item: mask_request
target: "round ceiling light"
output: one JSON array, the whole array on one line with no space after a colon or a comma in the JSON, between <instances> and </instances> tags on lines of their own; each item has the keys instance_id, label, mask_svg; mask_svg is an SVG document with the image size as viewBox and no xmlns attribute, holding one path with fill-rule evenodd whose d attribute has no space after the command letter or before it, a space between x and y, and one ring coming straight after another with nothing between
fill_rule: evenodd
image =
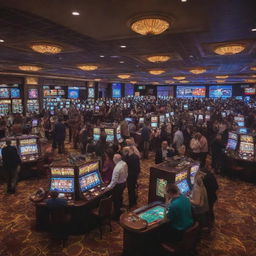
<instances>
[{"instance_id":1,"label":"round ceiling light","mask_svg":"<svg viewBox=\"0 0 256 256\"><path fill-rule=\"evenodd\" d=\"M178 82L182 83L189 83L189 81L185 80L182 80Z\"/></svg>"},{"instance_id":2,"label":"round ceiling light","mask_svg":"<svg viewBox=\"0 0 256 256\"><path fill-rule=\"evenodd\" d=\"M256 71L256 66L254 66L250 68L252 71Z\"/></svg>"},{"instance_id":3,"label":"round ceiling light","mask_svg":"<svg viewBox=\"0 0 256 256\"><path fill-rule=\"evenodd\" d=\"M83 65L78 65L77 67L82 70L85 71L93 71L99 68L97 67L99 66L93 65L87 65L81 64Z\"/></svg>"},{"instance_id":4,"label":"round ceiling light","mask_svg":"<svg viewBox=\"0 0 256 256\"><path fill-rule=\"evenodd\" d=\"M131 84L136 84L138 82L136 81L130 81Z\"/></svg>"},{"instance_id":5,"label":"round ceiling light","mask_svg":"<svg viewBox=\"0 0 256 256\"><path fill-rule=\"evenodd\" d=\"M62 47L60 47L60 46L48 43L35 43L30 46L33 51L44 54L57 54L61 52L62 51Z\"/></svg>"},{"instance_id":6,"label":"round ceiling light","mask_svg":"<svg viewBox=\"0 0 256 256\"><path fill-rule=\"evenodd\" d=\"M246 48L244 44L240 44L238 43L236 44L226 44L220 45L214 48L214 52L219 55L232 55L240 53L246 49L244 48Z\"/></svg>"},{"instance_id":7,"label":"round ceiling light","mask_svg":"<svg viewBox=\"0 0 256 256\"><path fill-rule=\"evenodd\" d=\"M159 85L159 82L152 82L153 85Z\"/></svg>"},{"instance_id":8,"label":"round ceiling light","mask_svg":"<svg viewBox=\"0 0 256 256\"><path fill-rule=\"evenodd\" d=\"M256 78L256 74L254 74L250 77Z\"/></svg>"},{"instance_id":9,"label":"round ceiling light","mask_svg":"<svg viewBox=\"0 0 256 256\"><path fill-rule=\"evenodd\" d=\"M131 30L139 34L144 35L157 35L162 33L167 30L170 26L170 21L169 21L165 18L161 16L153 16L155 17L149 16L146 16L142 17L136 17L130 22L130 26Z\"/></svg>"},{"instance_id":10,"label":"round ceiling light","mask_svg":"<svg viewBox=\"0 0 256 256\"><path fill-rule=\"evenodd\" d=\"M166 56L160 55L159 56L157 55L158 56L153 56L147 57L147 60L150 62L156 63L159 62L165 62L169 60L170 60L170 56Z\"/></svg>"},{"instance_id":11,"label":"round ceiling light","mask_svg":"<svg viewBox=\"0 0 256 256\"><path fill-rule=\"evenodd\" d=\"M176 76L174 77L173 78L173 79L178 80L183 80L187 78L183 76Z\"/></svg>"},{"instance_id":12,"label":"round ceiling light","mask_svg":"<svg viewBox=\"0 0 256 256\"><path fill-rule=\"evenodd\" d=\"M214 77L218 78L216 79L226 79L230 76L226 75L219 75Z\"/></svg>"},{"instance_id":13,"label":"round ceiling light","mask_svg":"<svg viewBox=\"0 0 256 256\"><path fill-rule=\"evenodd\" d=\"M201 74L206 72L206 69L204 68L195 68L191 69L188 71L194 74Z\"/></svg>"},{"instance_id":14,"label":"round ceiling light","mask_svg":"<svg viewBox=\"0 0 256 256\"><path fill-rule=\"evenodd\" d=\"M245 80L245 82L250 83L256 83L256 79L249 79Z\"/></svg>"},{"instance_id":15,"label":"round ceiling light","mask_svg":"<svg viewBox=\"0 0 256 256\"><path fill-rule=\"evenodd\" d=\"M25 71L31 71L35 72L41 70L42 68L38 66L34 66L30 65L32 66L28 65L22 65L18 67L20 70Z\"/></svg>"},{"instance_id":16,"label":"round ceiling light","mask_svg":"<svg viewBox=\"0 0 256 256\"><path fill-rule=\"evenodd\" d=\"M131 77L130 75L126 74L121 74L117 76L118 78L123 79L127 79Z\"/></svg>"},{"instance_id":17,"label":"round ceiling light","mask_svg":"<svg viewBox=\"0 0 256 256\"><path fill-rule=\"evenodd\" d=\"M164 71L166 70L150 70L149 73L153 75L160 75L166 72Z\"/></svg>"}]
</instances>

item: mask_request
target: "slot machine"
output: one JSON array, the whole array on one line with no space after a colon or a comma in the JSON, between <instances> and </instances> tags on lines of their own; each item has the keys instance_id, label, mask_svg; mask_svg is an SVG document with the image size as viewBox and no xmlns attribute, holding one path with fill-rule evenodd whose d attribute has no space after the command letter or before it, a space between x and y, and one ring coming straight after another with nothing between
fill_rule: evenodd
<instances>
[{"instance_id":1,"label":"slot machine","mask_svg":"<svg viewBox=\"0 0 256 256\"><path fill-rule=\"evenodd\" d=\"M49 190L50 191L56 191L59 193L58 198L63 198L69 201L71 201L75 199L75 169L71 167L57 167L53 166L50 168L51 174Z\"/></svg>"},{"instance_id":2,"label":"slot machine","mask_svg":"<svg viewBox=\"0 0 256 256\"><path fill-rule=\"evenodd\" d=\"M187 195L190 191L190 187L188 181L188 176L189 178L188 174L189 174L187 169L184 170L180 172L175 175L175 183L179 189L181 193L182 194Z\"/></svg>"},{"instance_id":3,"label":"slot machine","mask_svg":"<svg viewBox=\"0 0 256 256\"><path fill-rule=\"evenodd\" d=\"M18 141L18 151L19 151L22 162L32 162L38 160L41 154L39 139L39 137L37 136L19 136L21 137L17 137Z\"/></svg>"},{"instance_id":4,"label":"slot machine","mask_svg":"<svg viewBox=\"0 0 256 256\"><path fill-rule=\"evenodd\" d=\"M116 138L119 143L120 143L124 140L123 139L121 135L121 129L120 124L118 127L117 125L116 132Z\"/></svg>"},{"instance_id":5,"label":"slot machine","mask_svg":"<svg viewBox=\"0 0 256 256\"><path fill-rule=\"evenodd\" d=\"M152 116L151 119L151 127L154 128L158 128L158 117L156 116Z\"/></svg>"},{"instance_id":6,"label":"slot machine","mask_svg":"<svg viewBox=\"0 0 256 256\"><path fill-rule=\"evenodd\" d=\"M239 155L240 157L241 158L247 160L254 160L255 154L255 146L253 136L247 135L240 135Z\"/></svg>"},{"instance_id":7,"label":"slot machine","mask_svg":"<svg viewBox=\"0 0 256 256\"><path fill-rule=\"evenodd\" d=\"M99 128L93 128L93 140L96 142L100 140L101 129Z\"/></svg>"},{"instance_id":8,"label":"slot machine","mask_svg":"<svg viewBox=\"0 0 256 256\"><path fill-rule=\"evenodd\" d=\"M139 120L139 124L144 124L145 118L144 117L140 117Z\"/></svg>"},{"instance_id":9,"label":"slot machine","mask_svg":"<svg viewBox=\"0 0 256 256\"><path fill-rule=\"evenodd\" d=\"M80 193L84 199L89 200L91 200L98 196L102 195L103 194L106 187L101 178L100 171L99 161L95 161L93 162L87 163L79 167L79 176L78 181L79 179L79 185Z\"/></svg>"},{"instance_id":10,"label":"slot machine","mask_svg":"<svg viewBox=\"0 0 256 256\"><path fill-rule=\"evenodd\" d=\"M13 99L12 102L12 113L21 113L23 112L23 108L22 101L21 99Z\"/></svg>"},{"instance_id":11,"label":"slot machine","mask_svg":"<svg viewBox=\"0 0 256 256\"><path fill-rule=\"evenodd\" d=\"M37 119L33 119L31 120L32 134L38 134L39 132L38 128L39 126L39 120Z\"/></svg>"},{"instance_id":12,"label":"slot machine","mask_svg":"<svg viewBox=\"0 0 256 256\"><path fill-rule=\"evenodd\" d=\"M107 136L106 139L107 142L112 143L114 142L114 129L106 128L104 129Z\"/></svg>"},{"instance_id":13,"label":"slot machine","mask_svg":"<svg viewBox=\"0 0 256 256\"><path fill-rule=\"evenodd\" d=\"M230 132L228 134L228 141L226 146L226 150L233 151L235 151L237 146L238 139L238 135L236 133Z\"/></svg>"}]
</instances>

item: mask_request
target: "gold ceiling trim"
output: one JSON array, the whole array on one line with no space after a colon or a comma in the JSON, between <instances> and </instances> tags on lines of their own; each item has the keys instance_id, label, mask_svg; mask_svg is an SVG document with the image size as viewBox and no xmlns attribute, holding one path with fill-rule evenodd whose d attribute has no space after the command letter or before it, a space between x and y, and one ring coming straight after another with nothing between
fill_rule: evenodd
<instances>
[{"instance_id":1,"label":"gold ceiling trim","mask_svg":"<svg viewBox=\"0 0 256 256\"><path fill-rule=\"evenodd\" d=\"M254 66L250 68L252 71L256 71L256 66Z\"/></svg>"},{"instance_id":2,"label":"gold ceiling trim","mask_svg":"<svg viewBox=\"0 0 256 256\"><path fill-rule=\"evenodd\" d=\"M174 84L175 82L170 80L166 80L165 83L170 84Z\"/></svg>"},{"instance_id":3,"label":"gold ceiling trim","mask_svg":"<svg viewBox=\"0 0 256 256\"><path fill-rule=\"evenodd\" d=\"M19 69L23 71L30 71L35 72L41 70L42 68L38 66L34 65L22 65L18 66Z\"/></svg>"}]
</instances>

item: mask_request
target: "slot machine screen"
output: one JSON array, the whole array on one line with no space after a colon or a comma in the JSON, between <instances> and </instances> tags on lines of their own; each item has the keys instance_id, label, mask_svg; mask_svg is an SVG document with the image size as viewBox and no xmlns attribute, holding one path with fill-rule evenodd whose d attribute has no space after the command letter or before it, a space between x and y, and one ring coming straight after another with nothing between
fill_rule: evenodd
<instances>
[{"instance_id":1,"label":"slot machine screen","mask_svg":"<svg viewBox=\"0 0 256 256\"><path fill-rule=\"evenodd\" d=\"M105 129L105 132L107 135L106 141L109 142L113 142L114 140L114 130L112 129Z\"/></svg>"},{"instance_id":2,"label":"slot machine screen","mask_svg":"<svg viewBox=\"0 0 256 256\"><path fill-rule=\"evenodd\" d=\"M248 133L248 129L246 128L240 128L239 131L239 133L243 134L247 134Z\"/></svg>"},{"instance_id":3,"label":"slot machine screen","mask_svg":"<svg viewBox=\"0 0 256 256\"><path fill-rule=\"evenodd\" d=\"M228 136L229 139L238 140L238 135L235 133L230 132L229 131Z\"/></svg>"},{"instance_id":4,"label":"slot machine screen","mask_svg":"<svg viewBox=\"0 0 256 256\"><path fill-rule=\"evenodd\" d=\"M95 111L97 111L97 113L100 109L100 107L99 106L95 106Z\"/></svg>"},{"instance_id":5,"label":"slot machine screen","mask_svg":"<svg viewBox=\"0 0 256 256\"><path fill-rule=\"evenodd\" d=\"M190 170L190 181L192 185L194 184L194 180L196 175L199 170L200 166L198 165L194 165L196 166L192 166Z\"/></svg>"},{"instance_id":6,"label":"slot machine screen","mask_svg":"<svg viewBox=\"0 0 256 256\"><path fill-rule=\"evenodd\" d=\"M10 93L8 88L0 88L0 98L9 98L10 97Z\"/></svg>"},{"instance_id":7,"label":"slot machine screen","mask_svg":"<svg viewBox=\"0 0 256 256\"><path fill-rule=\"evenodd\" d=\"M157 123L158 121L158 117L154 116L155 117L151 117L151 122L153 123Z\"/></svg>"},{"instance_id":8,"label":"slot machine screen","mask_svg":"<svg viewBox=\"0 0 256 256\"><path fill-rule=\"evenodd\" d=\"M165 121L165 116L161 115L160 117L159 115L159 119L161 123L164 123Z\"/></svg>"},{"instance_id":9,"label":"slot machine screen","mask_svg":"<svg viewBox=\"0 0 256 256\"><path fill-rule=\"evenodd\" d=\"M205 115L205 121L209 121L210 119L210 115L206 114L208 115Z\"/></svg>"},{"instance_id":10,"label":"slot machine screen","mask_svg":"<svg viewBox=\"0 0 256 256\"><path fill-rule=\"evenodd\" d=\"M51 178L51 183L50 190L52 191L56 191L60 193L74 193L74 178Z\"/></svg>"},{"instance_id":11,"label":"slot machine screen","mask_svg":"<svg viewBox=\"0 0 256 256\"><path fill-rule=\"evenodd\" d=\"M159 205L154 207L153 207L143 212L138 215L139 217L147 222L149 226L160 221L164 218L165 214L165 208L163 206Z\"/></svg>"},{"instance_id":12,"label":"slot machine screen","mask_svg":"<svg viewBox=\"0 0 256 256\"><path fill-rule=\"evenodd\" d=\"M198 120L203 120L203 115L199 114L198 116Z\"/></svg>"},{"instance_id":13,"label":"slot machine screen","mask_svg":"<svg viewBox=\"0 0 256 256\"><path fill-rule=\"evenodd\" d=\"M81 177L79 177L79 181L80 187L82 192L85 192L101 184L100 176L99 175L98 171L94 171L94 172L87 174Z\"/></svg>"},{"instance_id":14,"label":"slot machine screen","mask_svg":"<svg viewBox=\"0 0 256 256\"><path fill-rule=\"evenodd\" d=\"M187 179L187 170L183 171L179 173L178 172L175 176L175 183L179 182L185 179Z\"/></svg>"},{"instance_id":15,"label":"slot machine screen","mask_svg":"<svg viewBox=\"0 0 256 256\"><path fill-rule=\"evenodd\" d=\"M20 98L20 89L18 88L11 88L11 98Z\"/></svg>"},{"instance_id":16,"label":"slot machine screen","mask_svg":"<svg viewBox=\"0 0 256 256\"><path fill-rule=\"evenodd\" d=\"M166 193L167 180L163 179L157 178L156 191L156 195L160 197L164 198Z\"/></svg>"},{"instance_id":17,"label":"slot machine screen","mask_svg":"<svg viewBox=\"0 0 256 256\"><path fill-rule=\"evenodd\" d=\"M236 150L237 142L237 140L229 139L228 140L227 144L226 149L235 150Z\"/></svg>"},{"instance_id":18,"label":"slot machine screen","mask_svg":"<svg viewBox=\"0 0 256 256\"><path fill-rule=\"evenodd\" d=\"M224 119L226 116L226 112L221 112L221 115Z\"/></svg>"},{"instance_id":19,"label":"slot machine screen","mask_svg":"<svg viewBox=\"0 0 256 256\"><path fill-rule=\"evenodd\" d=\"M182 194L187 194L190 190L187 180L183 180L180 182L176 183L176 185L177 185L179 189Z\"/></svg>"},{"instance_id":20,"label":"slot machine screen","mask_svg":"<svg viewBox=\"0 0 256 256\"><path fill-rule=\"evenodd\" d=\"M236 116L235 118L234 116L234 121L237 122L244 122L244 117L242 116Z\"/></svg>"},{"instance_id":21,"label":"slot machine screen","mask_svg":"<svg viewBox=\"0 0 256 256\"><path fill-rule=\"evenodd\" d=\"M132 122L133 121L132 118L126 118L124 119L128 122Z\"/></svg>"},{"instance_id":22,"label":"slot machine screen","mask_svg":"<svg viewBox=\"0 0 256 256\"><path fill-rule=\"evenodd\" d=\"M139 123L144 123L144 118L142 117L143 118L139 118Z\"/></svg>"},{"instance_id":23,"label":"slot machine screen","mask_svg":"<svg viewBox=\"0 0 256 256\"><path fill-rule=\"evenodd\" d=\"M80 166L79 169L79 176L82 176L86 174L95 171L93 172L98 171L99 171L99 162L97 161L98 162L94 162Z\"/></svg>"},{"instance_id":24,"label":"slot machine screen","mask_svg":"<svg viewBox=\"0 0 256 256\"><path fill-rule=\"evenodd\" d=\"M151 123L151 127L153 128L157 128L158 126L158 124L156 123Z\"/></svg>"},{"instance_id":25,"label":"slot machine screen","mask_svg":"<svg viewBox=\"0 0 256 256\"><path fill-rule=\"evenodd\" d=\"M118 141L122 140L121 134L116 134L116 137Z\"/></svg>"},{"instance_id":26,"label":"slot machine screen","mask_svg":"<svg viewBox=\"0 0 256 256\"><path fill-rule=\"evenodd\" d=\"M169 118L170 116L169 112L168 114L167 112L165 115L166 118Z\"/></svg>"},{"instance_id":27,"label":"slot machine screen","mask_svg":"<svg viewBox=\"0 0 256 256\"><path fill-rule=\"evenodd\" d=\"M38 119L32 119L32 127L37 127L38 125Z\"/></svg>"},{"instance_id":28,"label":"slot machine screen","mask_svg":"<svg viewBox=\"0 0 256 256\"><path fill-rule=\"evenodd\" d=\"M69 87L68 90L68 98L71 99L78 99L79 97L79 88L77 87Z\"/></svg>"},{"instance_id":29,"label":"slot machine screen","mask_svg":"<svg viewBox=\"0 0 256 256\"><path fill-rule=\"evenodd\" d=\"M244 122L237 122L237 125L240 127L244 127L245 123L244 125Z\"/></svg>"},{"instance_id":30,"label":"slot machine screen","mask_svg":"<svg viewBox=\"0 0 256 256\"><path fill-rule=\"evenodd\" d=\"M66 176L73 177L74 175L74 170L73 168L65 167L52 167L51 170L51 175L54 176Z\"/></svg>"},{"instance_id":31,"label":"slot machine screen","mask_svg":"<svg viewBox=\"0 0 256 256\"><path fill-rule=\"evenodd\" d=\"M224 86L210 86L209 89L209 97L212 98L227 98L232 97L232 86L226 85Z\"/></svg>"},{"instance_id":32,"label":"slot machine screen","mask_svg":"<svg viewBox=\"0 0 256 256\"><path fill-rule=\"evenodd\" d=\"M170 112L170 115L173 116L174 116L174 112Z\"/></svg>"},{"instance_id":33,"label":"slot machine screen","mask_svg":"<svg viewBox=\"0 0 256 256\"><path fill-rule=\"evenodd\" d=\"M183 107L184 110L188 110L188 105L186 104L184 104Z\"/></svg>"},{"instance_id":34,"label":"slot machine screen","mask_svg":"<svg viewBox=\"0 0 256 256\"><path fill-rule=\"evenodd\" d=\"M242 153L253 154L254 156L254 145L253 143L241 142L240 145L239 152Z\"/></svg>"},{"instance_id":35,"label":"slot machine screen","mask_svg":"<svg viewBox=\"0 0 256 256\"><path fill-rule=\"evenodd\" d=\"M241 135L240 140L240 141L244 142L253 143L253 136L245 135Z\"/></svg>"},{"instance_id":36,"label":"slot machine screen","mask_svg":"<svg viewBox=\"0 0 256 256\"><path fill-rule=\"evenodd\" d=\"M93 131L93 137L94 141L98 141L100 138L100 128L94 128Z\"/></svg>"},{"instance_id":37,"label":"slot machine screen","mask_svg":"<svg viewBox=\"0 0 256 256\"><path fill-rule=\"evenodd\" d=\"M20 149L21 155L25 156L23 155L37 154L38 152L38 148L37 144L33 144L35 145L26 145L20 146Z\"/></svg>"},{"instance_id":38,"label":"slot machine screen","mask_svg":"<svg viewBox=\"0 0 256 256\"><path fill-rule=\"evenodd\" d=\"M31 99L37 99L38 97L38 89L29 89L28 92L28 98Z\"/></svg>"},{"instance_id":39,"label":"slot machine screen","mask_svg":"<svg viewBox=\"0 0 256 256\"><path fill-rule=\"evenodd\" d=\"M207 106L207 111L210 111L211 109L211 107L209 106Z\"/></svg>"}]
</instances>

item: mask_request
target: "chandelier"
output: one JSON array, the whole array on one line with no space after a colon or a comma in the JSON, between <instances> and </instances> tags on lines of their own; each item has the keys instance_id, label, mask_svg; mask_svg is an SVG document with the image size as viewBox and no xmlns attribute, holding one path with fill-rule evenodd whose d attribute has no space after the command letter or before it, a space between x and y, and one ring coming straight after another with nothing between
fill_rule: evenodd
<instances>
[{"instance_id":1,"label":"chandelier","mask_svg":"<svg viewBox=\"0 0 256 256\"><path fill-rule=\"evenodd\" d=\"M98 69L98 66L94 65L78 65L77 67L82 70L85 71L92 71Z\"/></svg>"},{"instance_id":2,"label":"chandelier","mask_svg":"<svg viewBox=\"0 0 256 256\"><path fill-rule=\"evenodd\" d=\"M121 74L117 76L118 78L123 79L127 79L131 77L130 75L126 74Z\"/></svg>"},{"instance_id":3,"label":"chandelier","mask_svg":"<svg viewBox=\"0 0 256 256\"><path fill-rule=\"evenodd\" d=\"M182 80L178 82L182 83L189 83L189 81L185 80Z\"/></svg>"},{"instance_id":4,"label":"chandelier","mask_svg":"<svg viewBox=\"0 0 256 256\"><path fill-rule=\"evenodd\" d=\"M194 74L201 74L207 71L206 70L205 68L192 68L194 69L190 69L189 71Z\"/></svg>"},{"instance_id":5,"label":"chandelier","mask_svg":"<svg viewBox=\"0 0 256 256\"><path fill-rule=\"evenodd\" d=\"M218 78L216 79L226 79L230 76L226 75L219 75L214 77Z\"/></svg>"},{"instance_id":6,"label":"chandelier","mask_svg":"<svg viewBox=\"0 0 256 256\"><path fill-rule=\"evenodd\" d=\"M176 76L174 77L173 78L173 79L178 80L183 80L187 78L183 76Z\"/></svg>"},{"instance_id":7,"label":"chandelier","mask_svg":"<svg viewBox=\"0 0 256 256\"><path fill-rule=\"evenodd\" d=\"M175 81L167 80L164 82L168 84L173 84L174 82Z\"/></svg>"},{"instance_id":8,"label":"chandelier","mask_svg":"<svg viewBox=\"0 0 256 256\"><path fill-rule=\"evenodd\" d=\"M146 16L143 17L135 18L130 22L130 26L131 30L139 34L144 35L157 35L162 33L167 30L170 26L170 22L167 19L160 16L150 17L151 16L144 17Z\"/></svg>"},{"instance_id":9,"label":"chandelier","mask_svg":"<svg viewBox=\"0 0 256 256\"><path fill-rule=\"evenodd\" d=\"M164 56L158 55L160 56L153 56L147 57L147 60L150 62L156 63L159 62L165 62L169 60L170 60L170 56Z\"/></svg>"},{"instance_id":10,"label":"chandelier","mask_svg":"<svg viewBox=\"0 0 256 256\"><path fill-rule=\"evenodd\" d=\"M164 71L166 70L150 70L149 73L153 75L160 75L166 72Z\"/></svg>"},{"instance_id":11,"label":"chandelier","mask_svg":"<svg viewBox=\"0 0 256 256\"><path fill-rule=\"evenodd\" d=\"M256 71L256 66L249 68L253 71Z\"/></svg>"},{"instance_id":12,"label":"chandelier","mask_svg":"<svg viewBox=\"0 0 256 256\"><path fill-rule=\"evenodd\" d=\"M38 66L32 66L26 65L22 65L18 67L20 70L25 71L31 71L35 72L41 70L42 68Z\"/></svg>"},{"instance_id":13,"label":"chandelier","mask_svg":"<svg viewBox=\"0 0 256 256\"><path fill-rule=\"evenodd\" d=\"M216 80L217 83L224 83L226 81L224 80Z\"/></svg>"},{"instance_id":14,"label":"chandelier","mask_svg":"<svg viewBox=\"0 0 256 256\"><path fill-rule=\"evenodd\" d=\"M245 48L246 48L244 44L222 44L224 45L220 45L214 48L214 52L219 55L232 55L237 54L245 50Z\"/></svg>"},{"instance_id":15,"label":"chandelier","mask_svg":"<svg viewBox=\"0 0 256 256\"><path fill-rule=\"evenodd\" d=\"M35 43L30 46L33 51L44 54L57 54L61 52L62 51L62 47L61 47L57 45L46 43Z\"/></svg>"},{"instance_id":16,"label":"chandelier","mask_svg":"<svg viewBox=\"0 0 256 256\"><path fill-rule=\"evenodd\" d=\"M131 84L136 84L138 82L136 81L130 81Z\"/></svg>"}]
</instances>

